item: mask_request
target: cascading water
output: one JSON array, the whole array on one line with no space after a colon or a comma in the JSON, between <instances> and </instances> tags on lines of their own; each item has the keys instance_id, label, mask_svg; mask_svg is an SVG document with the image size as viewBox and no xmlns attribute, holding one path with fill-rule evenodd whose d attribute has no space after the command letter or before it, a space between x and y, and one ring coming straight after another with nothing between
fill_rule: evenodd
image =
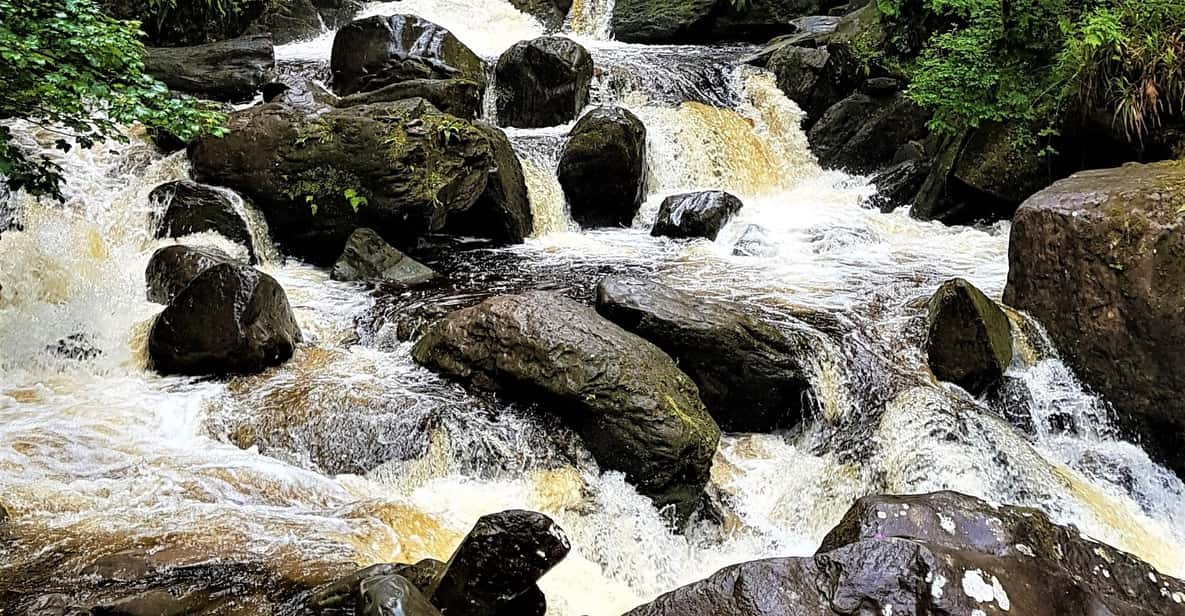
<instances>
[{"instance_id":1,"label":"cascading water","mask_svg":"<svg viewBox=\"0 0 1185 616\"><path fill-rule=\"evenodd\" d=\"M285 287L307 340L290 362L261 375L220 382L158 377L146 369L145 335L159 308L144 300L143 271L152 250L173 241L151 239L149 191L157 184L187 176L183 154L162 158L139 141L56 155L67 171L69 198L60 206L14 197L23 228L0 235L0 494L16 549L0 556L0 580L40 591L80 572L98 557L138 547L184 563L207 559L267 561L295 580L370 563L446 557L478 515L517 506L547 512L571 535L574 553L542 581L551 614L611 616L726 565L759 557L810 554L855 498L870 493L954 489L995 501L1035 506L1172 574L1185 575L1185 486L1136 447L1115 437L1102 402L1086 393L1056 356L1038 325L1012 314L1020 339L1010 376L1032 394L1019 411L1033 423L1026 433L997 418L1002 409L934 381L918 348L921 299L949 277L962 276L998 298L1006 276L1008 226L950 228L860 206L872 190L864 179L818 168L809 153L796 107L777 91L769 75L736 64L745 48L636 47L606 40L611 3L576 0L567 25L591 50L599 68L593 102L628 106L649 129L650 194L633 228L579 231L567 215L555 171L567 127L508 131L523 162L536 223L535 236L519 247L452 256L461 262L504 264L505 284L555 288L572 272L630 271L700 294L742 301L776 325L813 341L817 416L800 434L725 435L713 467L711 488L724 504L724 524L699 524L679 535L617 473L600 473L576 437L545 415L475 396L415 365L399 335L356 328L384 298L333 280L322 270L273 256L259 265ZM485 57L542 32L542 25L500 0L407 0L367 5L363 14L411 12L446 26ZM746 205L715 241L673 242L646 233L664 195L707 188L732 190ZM333 33L277 49L282 69L324 71ZM62 340L83 340L93 352L78 357L58 351ZM760 256L735 255L741 237L757 243ZM261 220L250 216L258 247L268 245ZM30 144L42 137L32 127L18 128Z\"/></svg>"}]
</instances>

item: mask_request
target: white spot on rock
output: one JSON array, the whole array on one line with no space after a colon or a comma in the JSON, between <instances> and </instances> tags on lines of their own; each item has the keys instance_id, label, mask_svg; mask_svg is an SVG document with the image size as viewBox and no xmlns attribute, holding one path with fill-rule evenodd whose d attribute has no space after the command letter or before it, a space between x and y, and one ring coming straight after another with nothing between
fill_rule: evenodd
<instances>
[{"instance_id":1,"label":"white spot on rock","mask_svg":"<svg viewBox=\"0 0 1185 616\"><path fill-rule=\"evenodd\" d=\"M1017 551L1031 558L1035 556L1035 552L1028 546L1024 544L1017 544L1015 547Z\"/></svg>"},{"instance_id":2,"label":"white spot on rock","mask_svg":"<svg viewBox=\"0 0 1185 616\"><path fill-rule=\"evenodd\" d=\"M938 515L941 527L948 533L954 534L956 530L956 525L953 519L945 515L940 513Z\"/></svg>"},{"instance_id":3,"label":"white spot on rock","mask_svg":"<svg viewBox=\"0 0 1185 616\"><path fill-rule=\"evenodd\" d=\"M969 570L964 573L962 584L963 593L980 603L987 603L995 601L1002 611L1010 610L1010 599L996 576L992 576L990 585L979 570Z\"/></svg>"},{"instance_id":4,"label":"white spot on rock","mask_svg":"<svg viewBox=\"0 0 1185 616\"><path fill-rule=\"evenodd\" d=\"M939 574L940 575L935 576L931 586L931 594L933 598L937 600L942 598L947 580L945 577Z\"/></svg>"}]
</instances>

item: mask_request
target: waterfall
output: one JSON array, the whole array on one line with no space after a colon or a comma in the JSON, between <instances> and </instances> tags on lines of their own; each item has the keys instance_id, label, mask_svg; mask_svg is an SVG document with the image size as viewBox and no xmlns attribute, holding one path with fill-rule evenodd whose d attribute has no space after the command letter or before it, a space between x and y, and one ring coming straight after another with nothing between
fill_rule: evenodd
<instances>
[{"instance_id":1,"label":"waterfall","mask_svg":"<svg viewBox=\"0 0 1185 616\"><path fill-rule=\"evenodd\" d=\"M581 37L599 40L609 40L613 38L612 23L612 18L616 0L574 0L564 25L564 30Z\"/></svg>"}]
</instances>

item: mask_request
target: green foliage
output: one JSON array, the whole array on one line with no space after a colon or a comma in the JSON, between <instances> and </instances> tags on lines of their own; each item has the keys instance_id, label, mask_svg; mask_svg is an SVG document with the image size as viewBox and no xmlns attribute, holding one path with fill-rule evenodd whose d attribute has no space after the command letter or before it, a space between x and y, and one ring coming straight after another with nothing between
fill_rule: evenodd
<instances>
[{"instance_id":1,"label":"green foliage","mask_svg":"<svg viewBox=\"0 0 1185 616\"><path fill-rule=\"evenodd\" d=\"M361 180L352 173L330 166L319 166L301 172L294 178L284 177L289 183L289 187L285 192L287 197L294 200L303 199L313 215L317 214L319 207L318 203L328 200L347 203L356 214L359 208L368 204L368 199L356 188L362 184Z\"/></svg>"},{"instance_id":2,"label":"green foliage","mask_svg":"<svg viewBox=\"0 0 1185 616\"><path fill-rule=\"evenodd\" d=\"M0 73L5 79L0 91L0 120L24 119L60 136L56 147L67 151L75 145L86 148L108 139L127 140L121 126L139 122L187 140L201 133L222 134L224 117L209 106L189 98L172 96L164 85L144 72L143 51L137 23L116 20L106 16L92 0L0 0ZM16 145L9 127L0 125L0 172L10 187L61 199L61 168L45 156L32 157Z\"/></svg>"},{"instance_id":3,"label":"green foliage","mask_svg":"<svg viewBox=\"0 0 1185 616\"><path fill-rule=\"evenodd\" d=\"M359 208L368 204L368 200L366 197L359 195L355 188L349 188L342 192L344 196L355 213L358 213Z\"/></svg>"},{"instance_id":4,"label":"green foliage","mask_svg":"<svg viewBox=\"0 0 1185 616\"><path fill-rule=\"evenodd\" d=\"M745 12L750 8L751 4L751 0L729 0L732 8L738 12Z\"/></svg>"},{"instance_id":5,"label":"green foliage","mask_svg":"<svg viewBox=\"0 0 1185 616\"><path fill-rule=\"evenodd\" d=\"M948 133L979 126L987 122L1005 122L1029 127L1031 140L1058 130L1075 112L1084 116L1100 112L1112 113L1129 139L1138 140L1166 114L1180 114L1185 106L1185 1L1169 0L911 0L877 0L882 14L897 17L910 10L925 12L920 18L952 25L933 34L911 68L910 97L933 112L932 129Z\"/></svg>"},{"instance_id":6,"label":"green foliage","mask_svg":"<svg viewBox=\"0 0 1185 616\"><path fill-rule=\"evenodd\" d=\"M441 145L446 146L461 142L462 138L462 133L469 125L463 121L444 119L436 126L436 130L439 137Z\"/></svg>"}]
</instances>

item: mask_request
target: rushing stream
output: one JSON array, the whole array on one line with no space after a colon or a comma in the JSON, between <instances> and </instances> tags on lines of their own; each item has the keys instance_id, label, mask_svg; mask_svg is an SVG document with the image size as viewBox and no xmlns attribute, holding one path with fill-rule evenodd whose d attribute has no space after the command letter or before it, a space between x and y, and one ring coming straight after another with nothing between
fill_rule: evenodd
<instances>
[{"instance_id":1,"label":"rushing stream","mask_svg":"<svg viewBox=\"0 0 1185 616\"><path fill-rule=\"evenodd\" d=\"M159 377L144 368L147 326L160 308L144 299L144 269L151 252L173 240L152 240L152 187L188 175L183 153L163 158L140 140L54 155L66 170L68 201L59 205L12 197L23 228L0 235L0 503L9 510L14 549L0 558L0 585L75 576L99 556L146 547L180 562L264 560L296 580L357 565L446 557L479 515L508 508L538 509L554 517L572 538L573 554L542 581L551 614L612 616L726 565L759 557L810 554L855 498L875 492L909 493L951 488L996 502L1034 506L1175 576L1185 574L1185 485L1111 430L1106 404L1084 391L1053 351L1038 325L1012 313L1020 338L1010 375L1020 401L978 400L933 380L920 349L924 300L943 280L960 275L998 299L1007 273L1008 226L948 227L862 206L873 190L863 178L820 169L810 156L797 107L778 91L770 75L738 63L747 47L640 47L607 40L609 3L577 0L565 28L594 54L594 104L623 104L642 118L649 132L649 198L631 229L579 231L568 216L554 171L567 127L507 131L524 164L537 230L524 246L443 256L432 265L468 280L438 297L391 296L327 279L329 273L264 250L260 267L284 285L307 340L291 362L261 375L217 381ZM616 473L600 473L574 436L542 413L473 395L412 363L405 335L381 316L412 312L412 304L467 302L503 288L559 288L579 297L608 272L643 274L697 294L740 301L788 331L814 342L815 419L795 434L724 436L709 489L723 502L723 523L700 522L682 535L667 529L657 511ZM543 26L502 0L407 0L368 5L363 14L414 13L445 26L480 54L493 59L514 42L543 34ZM746 206L714 242L655 239L647 233L663 196L692 189L726 189L742 197ZM333 38L329 34L276 49L282 73L324 77ZM53 139L21 126L20 138L50 147ZM236 247L216 235L185 240ZM266 238L266 226L254 215L254 233Z\"/></svg>"}]
</instances>

